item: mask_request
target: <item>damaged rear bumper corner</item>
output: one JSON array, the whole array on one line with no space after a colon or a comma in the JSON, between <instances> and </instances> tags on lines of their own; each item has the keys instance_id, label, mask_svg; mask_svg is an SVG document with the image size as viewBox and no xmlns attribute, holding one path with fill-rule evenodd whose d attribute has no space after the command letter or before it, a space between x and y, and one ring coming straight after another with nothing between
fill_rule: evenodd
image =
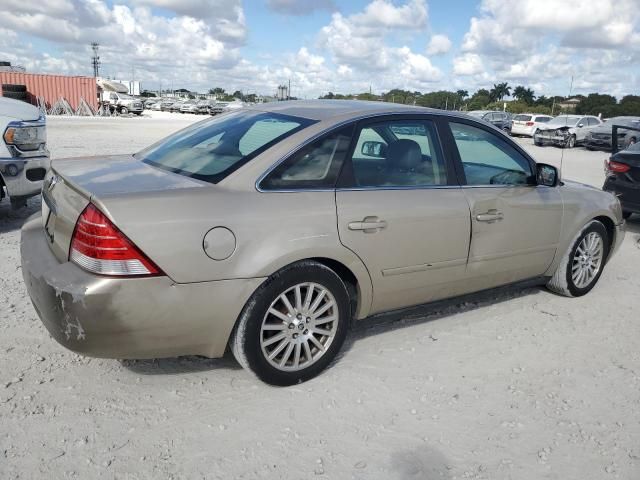
<instances>
[{"instance_id":1,"label":"damaged rear bumper corner","mask_svg":"<svg viewBox=\"0 0 640 480\"><path fill-rule=\"evenodd\" d=\"M43 231L40 215L28 219L22 230L21 251L23 277L33 304L46 329L61 344L72 351L95 357L130 359L157 358L185 355L203 355L209 357L219 357L224 354L230 333L246 301L264 279L243 279L181 284L176 284L169 277L127 278L110 278L96 276L81 269L71 262L60 263L52 254Z\"/></svg>"}]
</instances>

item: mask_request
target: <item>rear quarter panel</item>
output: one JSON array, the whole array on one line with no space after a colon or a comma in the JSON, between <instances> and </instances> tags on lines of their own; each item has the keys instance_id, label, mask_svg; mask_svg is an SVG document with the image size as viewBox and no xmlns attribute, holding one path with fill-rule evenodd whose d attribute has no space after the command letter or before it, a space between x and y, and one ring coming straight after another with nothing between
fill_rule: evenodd
<instances>
[{"instance_id":1,"label":"rear quarter panel","mask_svg":"<svg viewBox=\"0 0 640 480\"><path fill-rule=\"evenodd\" d=\"M287 265L299 260L310 258L326 258L340 262L352 271L358 280L360 293L358 317L366 315L371 303L371 280L364 265L357 256L341 245L337 233L335 193L331 191L280 193L229 189L219 185L206 188L176 190L169 192L152 192L122 196L108 196L95 200L98 205L131 240L177 283L188 283L230 279L267 277ZM205 254L203 240L209 230L219 225L231 230L236 238L236 249L226 260L214 260Z\"/></svg>"}]
</instances>

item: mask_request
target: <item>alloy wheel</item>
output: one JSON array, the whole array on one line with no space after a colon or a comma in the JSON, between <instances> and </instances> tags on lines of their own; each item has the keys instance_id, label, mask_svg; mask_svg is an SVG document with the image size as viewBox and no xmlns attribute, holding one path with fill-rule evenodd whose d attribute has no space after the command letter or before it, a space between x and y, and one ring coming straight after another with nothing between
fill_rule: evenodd
<instances>
[{"instance_id":1,"label":"alloy wheel","mask_svg":"<svg viewBox=\"0 0 640 480\"><path fill-rule=\"evenodd\" d=\"M597 276L603 261L604 249L604 243L602 237L596 232L591 232L582 239L575 252L572 263L572 281L577 288L586 288Z\"/></svg>"},{"instance_id":2,"label":"alloy wheel","mask_svg":"<svg viewBox=\"0 0 640 480\"><path fill-rule=\"evenodd\" d=\"M260 344L263 355L270 365L282 371L296 371L304 369L318 361L327 351L336 336L339 320L338 304L330 291L318 283L307 282L298 284L279 294L269 307L263 319L260 331Z\"/></svg>"}]
</instances>

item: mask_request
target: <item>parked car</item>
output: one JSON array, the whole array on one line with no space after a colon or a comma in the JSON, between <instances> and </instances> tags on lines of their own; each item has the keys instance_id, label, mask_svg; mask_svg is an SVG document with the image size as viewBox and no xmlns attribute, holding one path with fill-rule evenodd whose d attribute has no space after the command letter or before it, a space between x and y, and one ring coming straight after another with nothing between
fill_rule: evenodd
<instances>
[{"instance_id":1,"label":"parked car","mask_svg":"<svg viewBox=\"0 0 640 480\"><path fill-rule=\"evenodd\" d=\"M624 236L621 205L613 194L561 180L555 167L537 163L523 148L488 124L463 114L388 103L348 101L290 101L249 107L199 122L134 155L55 161L46 179L42 216L27 221L22 230L22 270L29 295L50 335L69 349L94 357L143 358L193 354L222 357L228 345L239 362L269 384L292 385L317 375L337 356L353 319L517 282L540 283L563 295L582 296L591 290Z\"/></svg>"},{"instance_id":2,"label":"parked car","mask_svg":"<svg viewBox=\"0 0 640 480\"><path fill-rule=\"evenodd\" d=\"M171 111L172 107L177 101L174 99L166 99L161 102L161 111Z\"/></svg>"},{"instance_id":3,"label":"parked car","mask_svg":"<svg viewBox=\"0 0 640 480\"><path fill-rule=\"evenodd\" d=\"M229 103L227 102L216 102L211 106L209 110L211 115L215 115L220 114L225 112Z\"/></svg>"},{"instance_id":4,"label":"parked car","mask_svg":"<svg viewBox=\"0 0 640 480\"><path fill-rule=\"evenodd\" d=\"M185 101L183 100L177 100L179 101L174 101L169 109L169 111L174 112L180 112Z\"/></svg>"},{"instance_id":5,"label":"parked car","mask_svg":"<svg viewBox=\"0 0 640 480\"><path fill-rule=\"evenodd\" d=\"M623 217L628 219L633 213L640 214L640 142L634 141L621 148L623 149L613 153L609 160L605 160L605 170L606 178L603 189L616 195L622 203ZM634 130L626 130L626 136L633 134L640 135L640 126L636 126Z\"/></svg>"},{"instance_id":6,"label":"parked car","mask_svg":"<svg viewBox=\"0 0 640 480\"><path fill-rule=\"evenodd\" d=\"M525 113L527 114L519 114L514 116L510 132L511 136L524 136L533 137L534 133L540 125L548 123L553 117L548 115Z\"/></svg>"},{"instance_id":7,"label":"parked car","mask_svg":"<svg viewBox=\"0 0 640 480\"><path fill-rule=\"evenodd\" d=\"M143 111L143 104L141 100L125 94L114 92L104 91L102 94L102 101L108 102L111 110L116 111L122 114L133 113L139 115L141 115Z\"/></svg>"},{"instance_id":8,"label":"parked car","mask_svg":"<svg viewBox=\"0 0 640 480\"><path fill-rule=\"evenodd\" d=\"M158 111L162 110L162 101L159 101L150 106L150 109L154 111Z\"/></svg>"},{"instance_id":9,"label":"parked car","mask_svg":"<svg viewBox=\"0 0 640 480\"><path fill-rule=\"evenodd\" d=\"M480 118L494 125L498 128L505 131L509 132L511 129L512 116L507 112L493 111L475 110L477 111L472 111L466 112L467 114L477 118Z\"/></svg>"},{"instance_id":10,"label":"parked car","mask_svg":"<svg viewBox=\"0 0 640 480\"><path fill-rule=\"evenodd\" d=\"M196 112L194 113L203 114L209 114L210 112L211 106L215 104L215 100L201 100L197 102L196 107Z\"/></svg>"},{"instance_id":11,"label":"parked car","mask_svg":"<svg viewBox=\"0 0 640 480\"><path fill-rule=\"evenodd\" d=\"M0 201L8 195L13 208L19 208L25 205L27 199L40 193L45 175L50 165L49 153L46 147L46 121L39 109L23 101L0 97L0 130L3 134L0 144Z\"/></svg>"},{"instance_id":12,"label":"parked car","mask_svg":"<svg viewBox=\"0 0 640 480\"><path fill-rule=\"evenodd\" d=\"M587 135L585 141L585 147L590 150L599 149L603 149L611 151L612 147L612 125L618 125L622 126L626 125L636 127L640 127L640 117L624 116L612 118L591 130ZM633 143L637 142L640 137L639 132L635 130L626 130L622 128L618 130L618 143L621 148Z\"/></svg>"},{"instance_id":13,"label":"parked car","mask_svg":"<svg viewBox=\"0 0 640 480\"><path fill-rule=\"evenodd\" d=\"M538 126L534 134L534 145L541 146L548 144L570 148L574 147L585 142L588 133L596 127L603 123L598 117L592 116L570 115L561 115L554 118L545 124Z\"/></svg>"},{"instance_id":14,"label":"parked car","mask_svg":"<svg viewBox=\"0 0 640 480\"><path fill-rule=\"evenodd\" d=\"M194 114L198 113L198 109L197 102L190 100L191 101L186 101L182 103L180 110L181 113L190 113Z\"/></svg>"},{"instance_id":15,"label":"parked car","mask_svg":"<svg viewBox=\"0 0 640 480\"><path fill-rule=\"evenodd\" d=\"M153 97L151 97L144 100L143 101L143 105L144 109L151 109L152 106L157 103L160 102L160 99Z\"/></svg>"}]
</instances>

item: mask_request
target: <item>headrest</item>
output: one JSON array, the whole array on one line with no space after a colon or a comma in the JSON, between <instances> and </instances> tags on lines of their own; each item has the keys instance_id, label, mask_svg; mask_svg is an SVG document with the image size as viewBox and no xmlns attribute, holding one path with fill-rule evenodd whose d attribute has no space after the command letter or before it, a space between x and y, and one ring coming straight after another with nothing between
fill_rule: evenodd
<instances>
[{"instance_id":1,"label":"headrest","mask_svg":"<svg viewBox=\"0 0 640 480\"><path fill-rule=\"evenodd\" d=\"M387 154L387 164L388 168L396 169L409 170L416 168L422 163L422 156L420 147L418 143L412 140L406 139L400 139L388 145Z\"/></svg>"}]
</instances>

